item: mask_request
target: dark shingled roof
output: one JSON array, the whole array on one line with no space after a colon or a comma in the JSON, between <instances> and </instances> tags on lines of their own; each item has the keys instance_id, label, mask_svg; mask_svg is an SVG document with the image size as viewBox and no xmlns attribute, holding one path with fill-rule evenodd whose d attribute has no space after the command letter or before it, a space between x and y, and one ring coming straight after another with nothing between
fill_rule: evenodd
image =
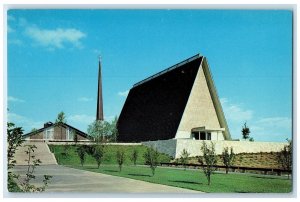
<instances>
[{"instance_id":1,"label":"dark shingled roof","mask_svg":"<svg viewBox=\"0 0 300 202\"><path fill-rule=\"evenodd\" d=\"M118 141L123 142L136 142L154 140L164 140L174 138L184 111L186 105L196 76L203 57L199 55L196 55L142 81L134 85L130 91L121 112L118 122Z\"/></svg>"}]
</instances>

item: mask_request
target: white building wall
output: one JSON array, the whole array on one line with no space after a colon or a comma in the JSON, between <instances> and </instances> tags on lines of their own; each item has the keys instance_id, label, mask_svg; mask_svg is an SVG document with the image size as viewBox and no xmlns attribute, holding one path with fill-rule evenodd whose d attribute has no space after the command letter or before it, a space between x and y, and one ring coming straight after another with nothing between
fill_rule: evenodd
<instances>
[{"instance_id":1,"label":"white building wall","mask_svg":"<svg viewBox=\"0 0 300 202\"><path fill-rule=\"evenodd\" d=\"M211 143L215 144L215 148L216 154L222 154L225 147L233 148L234 153L249 153L270 152L278 152L288 143L266 142L259 142L237 141L218 141L214 140L210 141L205 139L206 144L210 146ZM185 149L189 152L191 157L199 156L202 155L201 151L201 147L203 143L203 140L179 139L171 139L169 140L164 140L154 141L142 142L142 144L148 146L152 146L160 152L165 153L171 156L176 158L180 158L181 152Z\"/></svg>"},{"instance_id":2,"label":"white building wall","mask_svg":"<svg viewBox=\"0 0 300 202\"><path fill-rule=\"evenodd\" d=\"M191 138L191 132L192 128L201 127L205 126L207 128L220 128L220 126L211 96L208 87L204 72L201 64L197 74L186 106L181 120L175 137L176 139L183 138Z\"/></svg>"}]
</instances>

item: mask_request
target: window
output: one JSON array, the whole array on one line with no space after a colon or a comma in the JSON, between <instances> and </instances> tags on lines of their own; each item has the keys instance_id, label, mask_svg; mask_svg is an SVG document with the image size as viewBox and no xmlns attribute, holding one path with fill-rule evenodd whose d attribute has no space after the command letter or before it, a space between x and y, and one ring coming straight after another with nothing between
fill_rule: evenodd
<instances>
[{"instance_id":1,"label":"window","mask_svg":"<svg viewBox=\"0 0 300 202\"><path fill-rule=\"evenodd\" d=\"M209 133L211 132L207 133L207 140L211 140L211 133Z\"/></svg>"},{"instance_id":2,"label":"window","mask_svg":"<svg viewBox=\"0 0 300 202\"><path fill-rule=\"evenodd\" d=\"M74 138L74 130L73 130L69 128L68 127L67 134L67 140L73 140Z\"/></svg>"},{"instance_id":3,"label":"window","mask_svg":"<svg viewBox=\"0 0 300 202\"><path fill-rule=\"evenodd\" d=\"M195 140L199 140L199 133L197 132L193 132L193 137L194 135Z\"/></svg>"},{"instance_id":4,"label":"window","mask_svg":"<svg viewBox=\"0 0 300 202\"><path fill-rule=\"evenodd\" d=\"M200 132L200 140L206 140L206 136L205 138L206 134L205 132Z\"/></svg>"},{"instance_id":5,"label":"window","mask_svg":"<svg viewBox=\"0 0 300 202\"><path fill-rule=\"evenodd\" d=\"M44 139L53 139L54 128L50 128L50 129L45 130L44 135Z\"/></svg>"}]
</instances>

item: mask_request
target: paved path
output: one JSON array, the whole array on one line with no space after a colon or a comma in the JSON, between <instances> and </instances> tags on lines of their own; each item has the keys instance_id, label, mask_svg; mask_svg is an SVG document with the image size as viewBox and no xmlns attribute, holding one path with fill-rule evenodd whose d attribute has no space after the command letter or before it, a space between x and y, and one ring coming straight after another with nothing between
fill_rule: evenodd
<instances>
[{"instance_id":1,"label":"paved path","mask_svg":"<svg viewBox=\"0 0 300 202\"><path fill-rule=\"evenodd\" d=\"M180 188L163 185L155 184L137 180L126 178L97 173L75 169L62 166L58 165L46 165L37 167L35 174L37 178L36 181L41 183L44 174L53 176L51 182L45 192L79 192L114 193L201 193L201 192ZM15 171L21 175L25 173L26 166L16 166Z\"/></svg>"},{"instance_id":2,"label":"paved path","mask_svg":"<svg viewBox=\"0 0 300 202\"><path fill-rule=\"evenodd\" d=\"M38 148L34 149L34 154L36 159L40 159L42 163L39 165L46 165L57 164L54 154L50 152L48 145L44 142L31 142L25 141L22 145L22 146L18 148L15 155L16 165L27 165L27 162L24 160L28 159L28 154L26 154L26 152L28 148L27 146L30 145L34 145Z\"/></svg>"}]
</instances>

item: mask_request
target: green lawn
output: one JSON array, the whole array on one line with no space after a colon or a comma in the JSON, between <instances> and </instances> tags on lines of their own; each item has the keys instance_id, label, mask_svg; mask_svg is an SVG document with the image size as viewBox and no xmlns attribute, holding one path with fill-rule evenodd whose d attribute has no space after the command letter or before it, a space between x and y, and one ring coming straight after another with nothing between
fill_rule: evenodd
<instances>
[{"instance_id":1,"label":"green lawn","mask_svg":"<svg viewBox=\"0 0 300 202\"><path fill-rule=\"evenodd\" d=\"M103 163L106 164L116 164L116 153L118 149L123 149L125 152L125 160L124 164L129 165L133 164L130 158L134 149L138 149L138 155L137 164L144 164L144 159L143 154L147 151L147 147L141 145L133 146L125 146L109 145L105 145L104 148L104 154ZM54 153L58 163L62 165L80 165L80 160L76 152L76 146L74 145L63 146L61 145L49 145L50 150ZM171 158L170 156L164 154L160 154L159 158L160 162L170 162ZM96 161L90 156L86 155L85 165L86 164L96 164ZM67 155L63 155L63 153L67 153ZM65 152L66 147L67 148L67 152Z\"/></svg>"},{"instance_id":2,"label":"green lawn","mask_svg":"<svg viewBox=\"0 0 300 202\"><path fill-rule=\"evenodd\" d=\"M94 165L88 165L86 166L71 166L72 168L87 170L87 171L103 173L111 175L119 176L155 183L179 187L202 191L204 192L221 193L286 193L291 192L292 182L286 178L279 178L275 176L264 176L252 174L248 174L230 173L231 174L216 173L212 175L212 184L208 187L206 178L201 170L187 170L167 168L157 168L154 176L153 177L151 171L148 167L142 166L124 166L120 173L117 165L101 165L99 169Z\"/></svg>"},{"instance_id":3,"label":"green lawn","mask_svg":"<svg viewBox=\"0 0 300 202\"><path fill-rule=\"evenodd\" d=\"M144 160L142 154L147 149L143 146L121 146L126 152L127 157L125 163L121 172L120 172L115 160L115 154L119 146L105 146L106 155L103 163L98 170L95 162L92 158L88 156L83 167L80 164L79 159L75 152L75 146L71 146L67 156L62 156L63 146L50 146L51 150L54 151L55 155L58 160L59 164L64 165L78 169L84 169L93 172L97 172L145 181L155 183L197 190L205 192L220 193L287 193L292 191L292 181L284 177L271 176L267 175L266 176L253 174L229 173L231 174L218 173L212 174L211 185L208 187L206 178L202 170L186 170L170 168L163 168L159 167L157 168L154 176L152 176L151 170L146 166L141 165L139 166L133 166L129 158L130 155L134 147L138 147L139 153L138 164L144 164ZM160 160L167 162L171 159L165 155L161 155Z\"/></svg>"}]
</instances>

